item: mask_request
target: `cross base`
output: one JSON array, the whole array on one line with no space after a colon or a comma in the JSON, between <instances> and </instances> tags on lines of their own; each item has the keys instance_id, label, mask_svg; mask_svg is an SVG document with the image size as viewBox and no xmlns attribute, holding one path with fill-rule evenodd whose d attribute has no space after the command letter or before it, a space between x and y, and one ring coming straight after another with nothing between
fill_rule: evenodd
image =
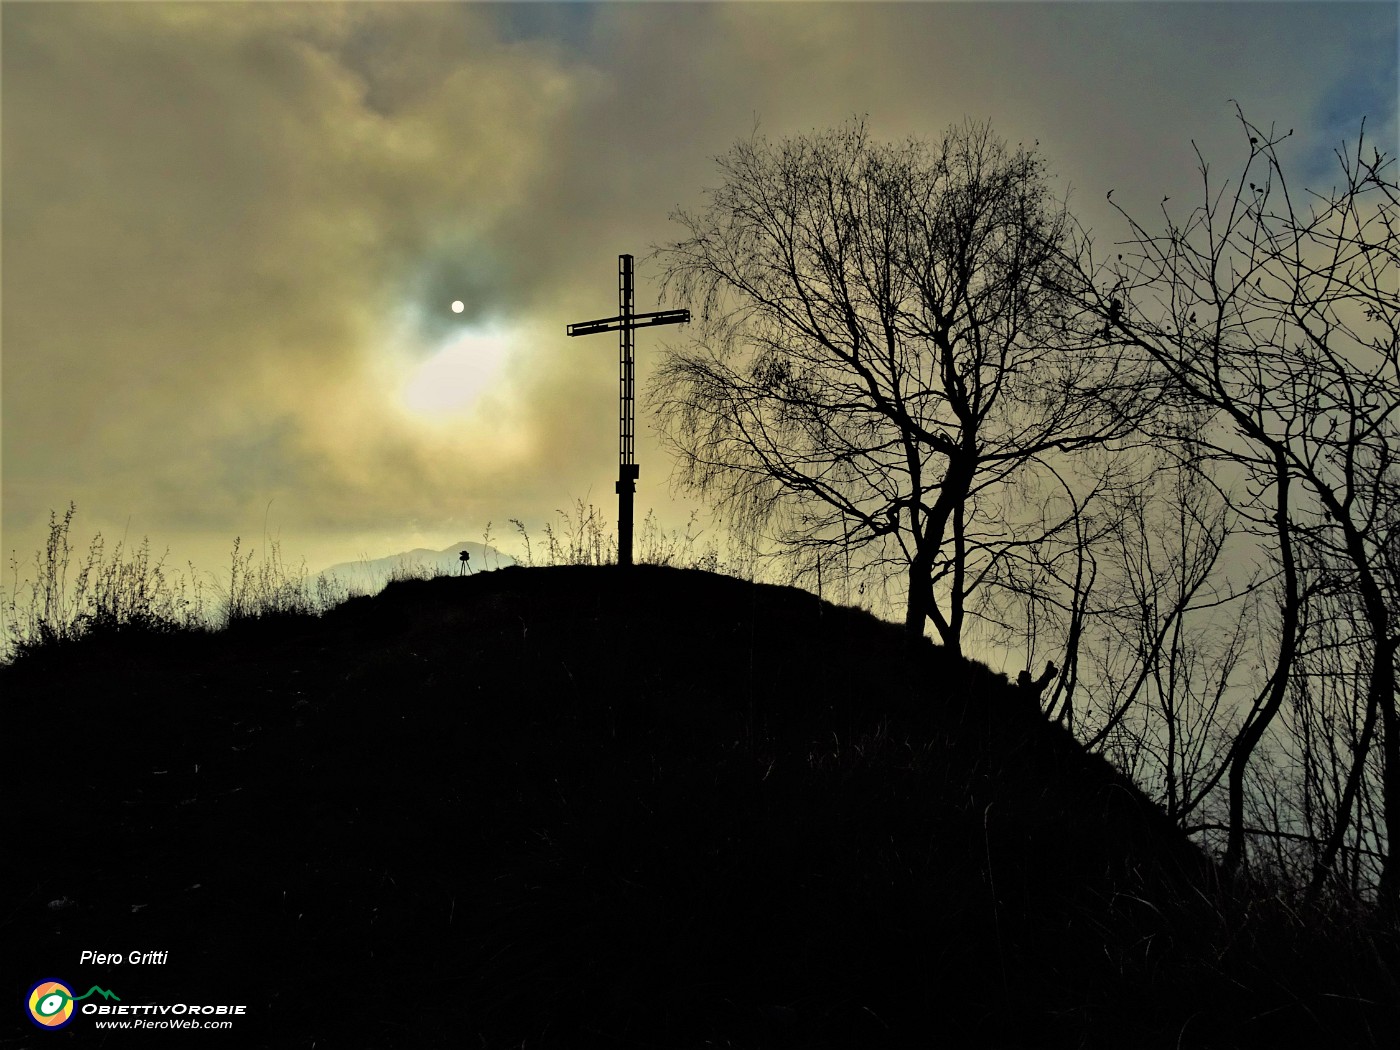
<instances>
[{"instance_id":1,"label":"cross base","mask_svg":"<svg viewBox=\"0 0 1400 1050\"><path fill-rule=\"evenodd\" d=\"M618 566L632 566L634 498L639 470L638 464L621 464L619 479L614 486L619 499L618 541Z\"/></svg>"}]
</instances>

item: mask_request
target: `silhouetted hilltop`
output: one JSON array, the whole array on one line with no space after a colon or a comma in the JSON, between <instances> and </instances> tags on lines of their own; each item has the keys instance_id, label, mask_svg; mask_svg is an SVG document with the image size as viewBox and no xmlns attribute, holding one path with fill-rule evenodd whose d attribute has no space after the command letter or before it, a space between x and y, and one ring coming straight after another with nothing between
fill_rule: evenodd
<instances>
[{"instance_id":1,"label":"silhouetted hilltop","mask_svg":"<svg viewBox=\"0 0 1400 1050\"><path fill-rule=\"evenodd\" d=\"M13 843L41 812L63 816L18 864L21 895L5 936L30 983L48 975L115 989L135 1002L204 999L250 1004L238 1046L543 1047L1209 1046L1380 1045L1396 1028L1383 969L1312 944L1304 959L1289 930L1220 903L1208 863L1130 783L1042 718L1003 677L926 644L908 646L900 628L798 591L685 570L560 567L399 582L323 615L254 621L214 635L113 635L39 650L0 672L7 713L3 757ZM82 948L170 950L168 967L77 967Z\"/></svg>"}]
</instances>

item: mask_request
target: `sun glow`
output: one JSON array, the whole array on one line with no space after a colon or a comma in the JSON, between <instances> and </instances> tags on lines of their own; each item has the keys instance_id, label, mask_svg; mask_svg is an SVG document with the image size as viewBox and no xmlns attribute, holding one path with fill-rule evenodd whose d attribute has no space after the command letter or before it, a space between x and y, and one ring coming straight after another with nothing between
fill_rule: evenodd
<instances>
[{"instance_id":1,"label":"sun glow","mask_svg":"<svg viewBox=\"0 0 1400 1050\"><path fill-rule=\"evenodd\" d=\"M405 408L419 415L439 417L463 412L471 408L499 379L511 349L510 338L499 331L477 330L466 332L454 339L427 360L419 364L402 387L401 400Z\"/></svg>"}]
</instances>

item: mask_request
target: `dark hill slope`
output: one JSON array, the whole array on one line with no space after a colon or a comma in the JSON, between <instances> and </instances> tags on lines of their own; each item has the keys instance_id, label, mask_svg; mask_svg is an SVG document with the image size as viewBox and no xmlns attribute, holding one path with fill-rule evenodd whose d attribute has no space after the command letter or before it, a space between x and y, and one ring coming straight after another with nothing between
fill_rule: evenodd
<instances>
[{"instance_id":1,"label":"dark hill slope","mask_svg":"<svg viewBox=\"0 0 1400 1050\"><path fill-rule=\"evenodd\" d=\"M1210 901L1208 864L1133 786L1024 704L1002 677L929 646L907 647L900 629L800 592L674 569L549 568L393 584L378 597L354 599L323 617L258 621L212 636L114 636L41 651L0 672L7 714L3 748L14 841L31 841L39 814L57 815L43 846L20 856L21 898L5 932L30 983L48 975L114 988L136 1002L206 1000L249 1003L238 1045L392 1047L1286 1046L1298 1031L1376 1033L1377 1008L1337 1001L1333 988L1260 981L1262 946L1254 935L1223 944ZM77 967L81 949L171 951L163 968Z\"/></svg>"}]
</instances>

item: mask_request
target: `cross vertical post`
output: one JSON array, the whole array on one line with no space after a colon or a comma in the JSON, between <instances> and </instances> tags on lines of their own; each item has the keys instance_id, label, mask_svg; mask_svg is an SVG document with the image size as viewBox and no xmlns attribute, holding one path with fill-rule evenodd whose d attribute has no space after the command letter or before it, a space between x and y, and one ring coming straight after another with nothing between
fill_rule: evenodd
<instances>
[{"instance_id":1,"label":"cross vertical post","mask_svg":"<svg viewBox=\"0 0 1400 1050\"><path fill-rule=\"evenodd\" d=\"M655 325L685 323L690 320L690 310L674 310L636 314L634 308L633 257L629 254L619 255L619 275L618 280L619 314L614 317L568 325L565 335L576 336L615 330L619 331L619 476L616 486L619 501L618 522L618 564L623 567L632 565L634 497L640 467L635 463L635 328Z\"/></svg>"},{"instance_id":2,"label":"cross vertical post","mask_svg":"<svg viewBox=\"0 0 1400 1050\"><path fill-rule=\"evenodd\" d=\"M615 485L619 499L618 536L618 564L624 566L632 564L634 508L634 495L639 472L634 456L635 403L634 390L635 343L633 323L633 257L629 254L619 255L619 371L619 479Z\"/></svg>"}]
</instances>

